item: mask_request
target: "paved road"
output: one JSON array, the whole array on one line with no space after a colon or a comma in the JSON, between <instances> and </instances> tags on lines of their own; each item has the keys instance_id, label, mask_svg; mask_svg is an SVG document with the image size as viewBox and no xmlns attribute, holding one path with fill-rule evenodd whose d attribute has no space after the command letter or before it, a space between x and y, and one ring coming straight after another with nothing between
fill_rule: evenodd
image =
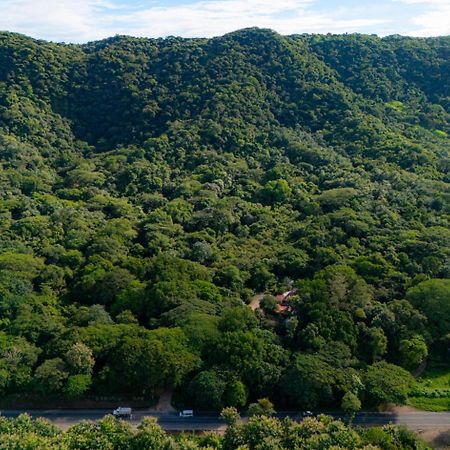
<instances>
[{"instance_id":1,"label":"paved road","mask_svg":"<svg viewBox=\"0 0 450 450\"><path fill-rule=\"evenodd\" d=\"M400 425L404 425L414 430L427 429L446 428L450 429L450 412L442 412L438 413L417 411L417 412L385 413L360 413L355 417L354 424L357 425L372 426L383 425L391 423Z\"/></svg>"},{"instance_id":2,"label":"paved road","mask_svg":"<svg viewBox=\"0 0 450 450\"><path fill-rule=\"evenodd\" d=\"M354 425L369 426L379 426L391 423L405 425L413 430L438 429L450 428L450 412L435 413L434 412L416 412L386 413L365 412L357 414L354 420ZM166 430L218 430L224 427L223 421L214 413L199 414L191 418L181 418L175 413L153 413L142 410L134 412L131 423L136 426L145 416L152 416L157 418L160 425ZM44 417L63 428L67 428L83 420L98 420L112 412L110 410L31 410L3 410L2 415L8 417L15 417L21 413L27 412L34 417ZM278 413L279 418L289 416L296 420L301 418L298 413ZM329 413L336 418L343 418L343 414Z\"/></svg>"}]
</instances>

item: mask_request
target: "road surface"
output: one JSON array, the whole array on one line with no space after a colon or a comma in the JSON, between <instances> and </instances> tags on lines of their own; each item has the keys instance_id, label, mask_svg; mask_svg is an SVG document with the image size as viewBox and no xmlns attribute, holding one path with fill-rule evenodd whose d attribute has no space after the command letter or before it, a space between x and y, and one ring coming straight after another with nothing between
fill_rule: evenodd
<instances>
[{"instance_id":1,"label":"road surface","mask_svg":"<svg viewBox=\"0 0 450 450\"><path fill-rule=\"evenodd\" d=\"M450 429L450 412L441 412L437 413L416 411L416 412L383 413L371 412L364 412L358 413L353 421L354 425L363 426L379 426L390 424L404 425L413 430L440 429ZM185 430L219 430L224 428L224 423L216 413L206 413L198 414L191 418L180 418L175 412L165 413L156 413L143 410L135 410L131 421L132 425L137 425L143 418L149 416L156 417L161 427L168 431ZM48 419L56 425L64 429L76 424L83 420L99 420L107 414L111 414L111 410L96 410L3 410L2 415L8 417L15 417L22 413L28 412L33 418L42 417ZM299 413L280 413L276 415L281 418L289 416L296 420L302 419ZM343 418L343 414L329 413L334 418Z\"/></svg>"}]
</instances>

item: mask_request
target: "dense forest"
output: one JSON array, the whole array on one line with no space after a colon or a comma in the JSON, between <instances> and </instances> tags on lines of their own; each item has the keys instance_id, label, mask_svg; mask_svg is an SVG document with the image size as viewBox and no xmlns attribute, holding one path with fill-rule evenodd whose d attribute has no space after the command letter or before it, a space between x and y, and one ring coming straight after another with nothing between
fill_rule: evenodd
<instances>
[{"instance_id":1,"label":"dense forest","mask_svg":"<svg viewBox=\"0 0 450 450\"><path fill-rule=\"evenodd\" d=\"M269 30L248 29L211 39L142 39L120 36L83 45L54 44L11 33L0 33L0 393L4 403L16 399L119 399L155 401L164 390L174 391L174 404L215 411L227 405L241 409L261 398L269 398L279 408L372 408L384 403L405 403L410 395L413 371L430 355L450 367L450 189L450 38L380 37L363 35L279 35ZM308 425L276 423L270 439L309 439ZM378 448L376 443L333 425L356 448ZM313 426L316 434L330 425L324 421ZM242 448L257 448L242 438ZM11 425L1 421L0 433Z\"/></svg>"}]
</instances>

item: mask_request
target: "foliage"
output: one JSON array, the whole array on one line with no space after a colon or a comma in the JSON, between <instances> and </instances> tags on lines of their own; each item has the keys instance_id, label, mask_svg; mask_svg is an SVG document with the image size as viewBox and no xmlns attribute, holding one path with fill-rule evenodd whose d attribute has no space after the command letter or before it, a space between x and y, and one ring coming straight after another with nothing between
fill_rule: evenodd
<instances>
[{"instance_id":1,"label":"foliage","mask_svg":"<svg viewBox=\"0 0 450 450\"><path fill-rule=\"evenodd\" d=\"M356 394L350 391L343 396L341 404L341 408L346 414L348 418L349 422L351 422L355 415L361 408L361 402Z\"/></svg>"},{"instance_id":2,"label":"foliage","mask_svg":"<svg viewBox=\"0 0 450 450\"><path fill-rule=\"evenodd\" d=\"M0 388L1 397L68 399L94 397L152 398L164 389L175 388L180 398L205 408L242 407L266 397L278 407L339 407L348 391L358 395L366 406L387 401L405 402L410 379L400 366L412 371L427 355L440 354L447 365L445 349L450 328L449 273L449 186L448 37L424 39L354 35L309 35L281 36L269 30L248 29L211 39L144 39L121 36L81 45L53 44L6 32L0 33ZM141 439L159 443L153 424L147 423ZM278 448L279 432L262 439L263 448ZM248 306L254 294L267 294L255 312ZM282 302L274 296L288 290L294 295ZM95 427L92 435L102 443L102 433Z\"/></svg>"},{"instance_id":3,"label":"foliage","mask_svg":"<svg viewBox=\"0 0 450 450\"><path fill-rule=\"evenodd\" d=\"M365 393L367 397L367 401L372 404L391 403L402 404L406 402L409 387L412 381L412 377L408 372L401 368L384 362L379 362L369 367L366 372L365 377Z\"/></svg>"},{"instance_id":4,"label":"foliage","mask_svg":"<svg viewBox=\"0 0 450 450\"><path fill-rule=\"evenodd\" d=\"M450 314L450 280L446 279L435 279L425 281L409 289L406 295L406 297L416 308L427 316L430 330L438 339L450 332L450 324L449 320Z\"/></svg>"},{"instance_id":5,"label":"foliage","mask_svg":"<svg viewBox=\"0 0 450 450\"><path fill-rule=\"evenodd\" d=\"M446 364L431 360L422 375L415 381L410 389L408 403L418 408L431 411L447 411L450 407L450 374Z\"/></svg>"},{"instance_id":6,"label":"foliage","mask_svg":"<svg viewBox=\"0 0 450 450\"><path fill-rule=\"evenodd\" d=\"M191 450L204 449L230 450L247 449L255 450L266 449L292 450L297 449L316 449L389 450L427 450L427 447L406 429L391 426L356 431L329 417L321 416L316 419L309 418L300 423L287 419L283 421L265 416L255 416L249 419L248 423L243 424L238 418L228 425L224 435L209 433L198 436L192 434L170 435L165 433L153 418L147 417L134 429L127 423L108 416L97 422L83 421L64 432L59 431L47 421L40 419L34 421L28 416L22 415L15 419L0 418L0 449L70 450L158 450L187 449Z\"/></svg>"},{"instance_id":7,"label":"foliage","mask_svg":"<svg viewBox=\"0 0 450 450\"><path fill-rule=\"evenodd\" d=\"M271 416L275 414L274 405L266 398L262 398L264 399L260 399L255 403L251 403L248 408L247 413L249 417L258 416Z\"/></svg>"}]
</instances>

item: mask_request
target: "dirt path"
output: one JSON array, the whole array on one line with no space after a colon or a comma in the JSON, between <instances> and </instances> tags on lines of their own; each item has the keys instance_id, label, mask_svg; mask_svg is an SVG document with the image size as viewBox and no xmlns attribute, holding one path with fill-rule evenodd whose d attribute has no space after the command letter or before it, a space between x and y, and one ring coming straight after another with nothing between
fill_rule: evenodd
<instances>
[{"instance_id":1,"label":"dirt path","mask_svg":"<svg viewBox=\"0 0 450 450\"><path fill-rule=\"evenodd\" d=\"M253 296L249 305L252 310L254 311L260 307L260 303L263 298L265 294L263 293L259 293L254 296Z\"/></svg>"},{"instance_id":2,"label":"dirt path","mask_svg":"<svg viewBox=\"0 0 450 450\"><path fill-rule=\"evenodd\" d=\"M417 432L418 436L426 442L431 445L434 450L448 450L450 447L450 430L443 428L441 429L436 429L424 430Z\"/></svg>"},{"instance_id":3,"label":"dirt path","mask_svg":"<svg viewBox=\"0 0 450 450\"><path fill-rule=\"evenodd\" d=\"M175 412L176 410L171 404L172 395L172 391L171 390L167 390L163 392L162 392L159 398L157 405L150 409L150 411L161 412L159 413Z\"/></svg>"},{"instance_id":4,"label":"dirt path","mask_svg":"<svg viewBox=\"0 0 450 450\"><path fill-rule=\"evenodd\" d=\"M424 359L418 368L413 371L412 374L415 378L417 378L421 376L426 369L427 367L427 359Z\"/></svg>"}]
</instances>

